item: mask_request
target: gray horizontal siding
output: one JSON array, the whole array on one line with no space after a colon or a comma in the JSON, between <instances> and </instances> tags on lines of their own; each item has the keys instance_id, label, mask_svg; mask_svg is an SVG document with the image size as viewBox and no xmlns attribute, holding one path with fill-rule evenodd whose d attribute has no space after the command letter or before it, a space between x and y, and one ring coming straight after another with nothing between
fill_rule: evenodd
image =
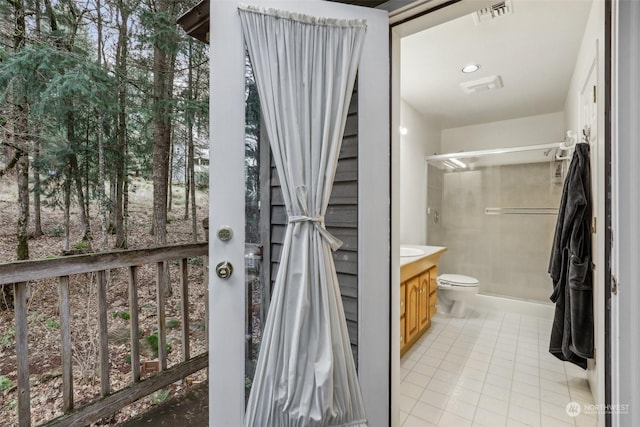
<instances>
[{"instance_id":1,"label":"gray horizontal siding","mask_svg":"<svg viewBox=\"0 0 640 427\"><path fill-rule=\"evenodd\" d=\"M352 350L357 364L358 323L358 184L358 140L357 93L354 92L350 105L332 192L325 217L327 230L344 242L343 246L337 251L333 253ZM271 281L274 282L277 274L284 236L288 219L275 166L272 162L270 176L270 245L269 256L271 263L270 273Z\"/></svg>"}]
</instances>

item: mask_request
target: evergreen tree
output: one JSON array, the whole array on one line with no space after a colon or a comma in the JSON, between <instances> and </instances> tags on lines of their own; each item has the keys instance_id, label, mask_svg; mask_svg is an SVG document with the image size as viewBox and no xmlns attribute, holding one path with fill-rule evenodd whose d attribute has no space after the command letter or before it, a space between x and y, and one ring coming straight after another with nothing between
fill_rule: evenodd
<instances>
[{"instance_id":1,"label":"evergreen tree","mask_svg":"<svg viewBox=\"0 0 640 427\"><path fill-rule=\"evenodd\" d=\"M207 47L199 42L191 45L177 29L175 18L198 1L161 0L157 1L93 0L84 3L71 0L9 0L0 3L0 178L10 172L20 177L17 257L28 258L29 216L29 189L33 193L35 237L42 233L38 212L41 196L43 205L60 207L69 212L72 204L76 204L81 226L81 238L91 241L89 224L91 200L100 201L101 217L114 208L117 212L113 222L117 247L126 247L127 187L130 174L154 180L154 225L157 245L166 245L166 220L168 172L168 147L174 144L180 165L175 168L187 177L185 187L190 202L194 239L196 234L195 186L197 158L207 146L208 72ZM110 198L103 192L106 186L114 188ZM106 233L102 231L100 247L105 248Z\"/></svg>"}]
</instances>

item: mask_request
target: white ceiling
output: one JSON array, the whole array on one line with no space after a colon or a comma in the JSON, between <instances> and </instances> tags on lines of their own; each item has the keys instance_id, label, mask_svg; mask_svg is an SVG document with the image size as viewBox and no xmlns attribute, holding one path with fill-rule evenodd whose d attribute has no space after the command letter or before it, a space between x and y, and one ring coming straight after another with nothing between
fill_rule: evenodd
<instances>
[{"instance_id":1,"label":"white ceiling","mask_svg":"<svg viewBox=\"0 0 640 427\"><path fill-rule=\"evenodd\" d=\"M439 122L442 129L548 113L562 111L591 5L591 0L512 0L514 14L502 16L476 26L471 15L463 16L452 21L403 38L401 42L401 86L402 98L424 115ZM500 75L505 86L500 89L466 95L458 85L462 82L475 80L492 75ZM480 70L470 74L463 74L460 68L469 63L480 64Z\"/></svg>"}]
</instances>

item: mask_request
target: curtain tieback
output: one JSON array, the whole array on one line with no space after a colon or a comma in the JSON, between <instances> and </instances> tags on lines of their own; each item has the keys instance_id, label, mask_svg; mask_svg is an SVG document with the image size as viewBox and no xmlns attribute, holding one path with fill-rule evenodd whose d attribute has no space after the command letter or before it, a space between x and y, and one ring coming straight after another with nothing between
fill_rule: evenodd
<instances>
[{"instance_id":1,"label":"curtain tieback","mask_svg":"<svg viewBox=\"0 0 640 427\"><path fill-rule=\"evenodd\" d=\"M313 217L308 216L304 215L293 215L289 217L288 222L291 224L306 222L310 222L314 224L315 227L321 235L327 242L330 246L333 251L337 250L342 246L343 242L332 234L325 228L323 216Z\"/></svg>"}]
</instances>

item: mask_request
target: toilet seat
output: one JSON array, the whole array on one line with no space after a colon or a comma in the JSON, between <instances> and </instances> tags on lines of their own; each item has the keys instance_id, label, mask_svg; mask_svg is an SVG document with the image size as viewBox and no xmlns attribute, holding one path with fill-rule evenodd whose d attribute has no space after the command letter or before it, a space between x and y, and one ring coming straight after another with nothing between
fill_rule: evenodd
<instances>
[{"instance_id":1,"label":"toilet seat","mask_svg":"<svg viewBox=\"0 0 640 427\"><path fill-rule=\"evenodd\" d=\"M477 287L479 283L477 279L467 276L455 274L444 274L437 277L437 283L446 287Z\"/></svg>"}]
</instances>

